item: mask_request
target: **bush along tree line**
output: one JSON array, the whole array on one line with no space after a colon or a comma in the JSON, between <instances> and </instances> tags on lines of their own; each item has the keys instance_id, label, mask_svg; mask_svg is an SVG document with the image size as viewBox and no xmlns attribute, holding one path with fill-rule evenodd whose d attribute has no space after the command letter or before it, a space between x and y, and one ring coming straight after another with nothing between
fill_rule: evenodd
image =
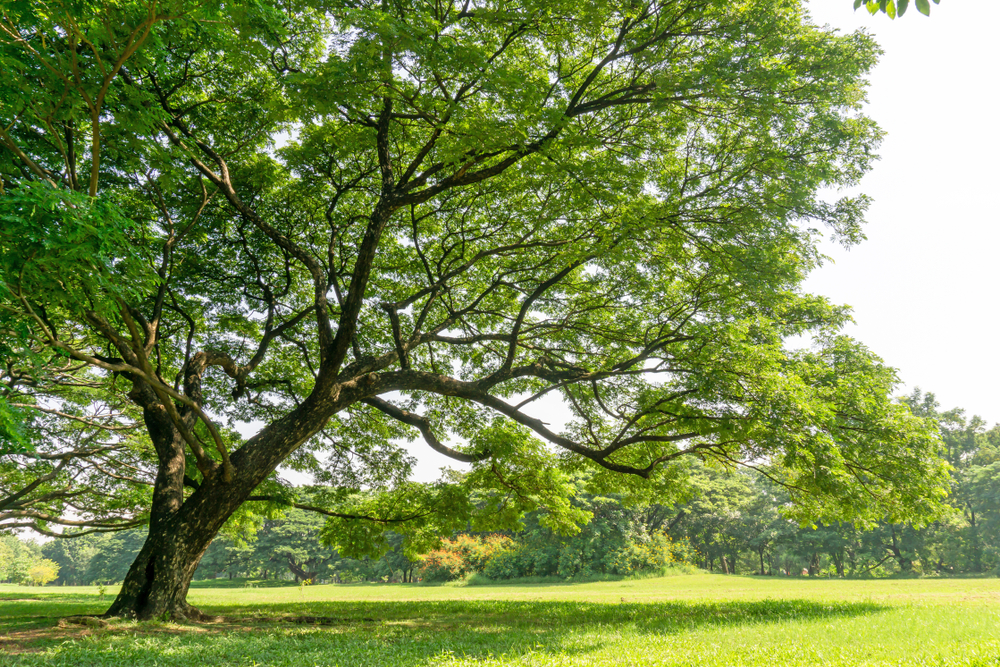
<instances>
[{"instance_id":1,"label":"bush along tree line","mask_svg":"<svg viewBox=\"0 0 1000 667\"><path fill-rule=\"evenodd\" d=\"M288 507L323 515L322 540L343 555L374 556L388 548L386 528L404 537L404 552L418 555L455 530L511 530L532 510L549 529L572 534L591 514L571 501L576 494L621 495L629 504L674 503L687 495L695 463L757 466L788 491L791 515L830 522L926 521L938 513L949 480L932 428L891 399L897 376L874 353L840 332L849 310L801 288L827 232L847 246L862 241L867 197L847 194L876 158L882 132L860 109L878 46L863 32L843 35L815 26L797 0L703 0L576 3L565 0L489 0L472 4L416 0L143 0L5 3L0 20L0 328L0 525L52 534L148 527L144 542L107 614L142 618L201 617L186 601L189 584L214 537L228 525L252 525ZM472 467L468 474L420 484L409 481L414 456L399 443L410 438ZM281 464L311 473L324 490L302 499L275 477ZM540 399L561 400L570 415L558 428L546 422ZM804 335L814 346L790 351L783 341ZM247 438L238 425L261 427Z\"/></svg>"},{"instance_id":2,"label":"bush along tree line","mask_svg":"<svg viewBox=\"0 0 1000 667\"><path fill-rule=\"evenodd\" d=\"M537 512L525 516L523 529L515 533L459 534L420 558L418 573L424 581L452 581L476 574L487 580L505 580L537 577L582 578L604 575L625 575L660 572L669 567L695 562L696 555L684 539L676 541L660 528L650 529L645 522L647 511L624 505L618 497L578 496L573 503L593 516L576 535L561 535L548 528L540 520L544 518Z\"/></svg>"}]
</instances>

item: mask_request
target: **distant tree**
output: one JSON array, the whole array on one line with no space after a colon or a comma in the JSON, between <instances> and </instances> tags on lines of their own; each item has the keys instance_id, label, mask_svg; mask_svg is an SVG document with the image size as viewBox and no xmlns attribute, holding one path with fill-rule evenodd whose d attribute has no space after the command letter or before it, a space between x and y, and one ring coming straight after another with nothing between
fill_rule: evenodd
<instances>
[{"instance_id":1,"label":"distant tree","mask_svg":"<svg viewBox=\"0 0 1000 667\"><path fill-rule=\"evenodd\" d=\"M314 581L329 574L328 565L338 559L337 553L322 543L320 535L325 523L324 517L298 509L291 509L283 517L267 521L259 533L254 544L255 560L263 567L272 571L283 570L291 573L297 581L310 580Z\"/></svg>"},{"instance_id":2,"label":"distant tree","mask_svg":"<svg viewBox=\"0 0 1000 667\"><path fill-rule=\"evenodd\" d=\"M59 565L53 561L48 559L39 559L31 565L28 571L28 576L32 584L38 586L45 585L57 579L59 575Z\"/></svg>"},{"instance_id":3,"label":"distant tree","mask_svg":"<svg viewBox=\"0 0 1000 667\"><path fill-rule=\"evenodd\" d=\"M41 552L39 545L33 541L23 540L9 534L0 534L0 576L0 581L5 581L13 583L28 583L31 579L29 573L30 568L42 559Z\"/></svg>"},{"instance_id":4,"label":"distant tree","mask_svg":"<svg viewBox=\"0 0 1000 667\"><path fill-rule=\"evenodd\" d=\"M393 574L397 572L402 573L402 582L412 582L413 578L415 563L413 559L411 558L412 554L407 554L405 536L393 531L387 531L387 540L389 548L382 556L381 559L388 567Z\"/></svg>"},{"instance_id":5,"label":"distant tree","mask_svg":"<svg viewBox=\"0 0 1000 667\"><path fill-rule=\"evenodd\" d=\"M696 466L692 475L692 500L679 507L680 519L670 530L672 535L689 539L704 559L703 567L713 571L717 569L728 574L736 572L740 555L751 548L750 540L763 530L748 512L755 503L760 506L752 474L706 466Z\"/></svg>"},{"instance_id":6,"label":"distant tree","mask_svg":"<svg viewBox=\"0 0 1000 667\"><path fill-rule=\"evenodd\" d=\"M640 508L624 506L622 496L581 494L574 501L574 505L591 516L586 526L574 535L562 535L548 524L543 512L533 512L524 517L524 529L512 535L519 547L516 566L505 576L556 576L565 577L605 573L612 574L624 573L623 563L631 562L628 553L637 545L649 542L651 529L644 523L644 513Z\"/></svg>"},{"instance_id":7,"label":"distant tree","mask_svg":"<svg viewBox=\"0 0 1000 667\"><path fill-rule=\"evenodd\" d=\"M786 516L783 510L788 504L788 493L780 486L761 476L751 476L753 492L751 498L742 507L735 527L741 538L749 549L756 553L758 558L760 575L773 573L773 553L778 546L789 541L799 527Z\"/></svg>"},{"instance_id":8,"label":"distant tree","mask_svg":"<svg viewBox=\"0 0 1000 667\"><path fill-rule=\"evenodd\" d=\"M59 568L59 575L56 582L68 585L83 585L92 583L87 577L91 561L101 548L102 539L100 535L87 535L71 539L55 539L41 545L41 552L47 558L58 564Z\"/></svg>"},{"instance_id":9,"label":"distant tree","mask_svg":"<svg viewBox=\"0 0 1000 667\"><path fill-rule=\"evenodd\" d=\"M115 583L123 581L127 574L131 563L140 549L146 537L145 530L135 529L102 535L96 542L98 549L89 562L85 578L88 583Z\"/></svg>"},{"instance_id":10,"label":"distant tree","mask_svg":"<svg viewBox=\"0 0 1000 667\"><path fill-rule=\"evenodd\" d=\"M232 579L236 577L251 577L258 574L257 566L260 559L255 558L256 545L253 539L248 541L227 533L220 533L210 544L201 560L194 576L197 579L212 579L222 576Z\"/></svg>"},{"instance_id":11,"label":"distant tree","mask_svg":"<svg viewBox=\"0 0 1000 667\"><path fill-rule=\"evenodd\" d=\"M9 543L12 536L6 535L0 535L0 581L8 581L11 576L12 565L14 561L15 555L14 547Z\"/></svg>"},{"instance_id":12,"label":"distant tree","mask_svg":"<svg viewBox=\"0 0 1000 667\"><path fill-rule=\"evenodd\" d=\"M986 421L977 415L968 419L963 409L958 408L942 411L933 393L923 393L918 387L905 400L915 414L934 421L939 429L944 447L942 452L952 468L949 502L961 519L956 523L947 518L934 535L923 535L938 545L938 566L962 571L981 572L1000 564L996 557L986 558L987 552L996 553L996 546L1000 544L1000 481L996 478L1000 472L1000 424L988 430Z\"/></svg>"}]
</instances>

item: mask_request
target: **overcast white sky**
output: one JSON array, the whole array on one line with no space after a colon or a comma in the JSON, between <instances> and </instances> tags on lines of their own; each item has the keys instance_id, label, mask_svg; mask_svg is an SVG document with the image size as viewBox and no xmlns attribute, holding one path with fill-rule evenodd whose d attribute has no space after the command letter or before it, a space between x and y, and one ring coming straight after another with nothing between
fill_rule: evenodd
<instances>
[{"instance_id":1,"label":"overcast white sky","mask_svg":"<svg viewBox=\"0 0 1000 667\"><path fill-rule=\"evenodd\" d=\"M961 407L992 422L1000 420L1000 354L996 290L1000 283L997 166L1000 144L996 66L996 27L1000 22L1000 3L947 0L933 6L929 19L912 8L897 20L853 10L851 0L813 0L808 5L815 21L849 32L861 27L872 33L885 52L872 75L867 113L889 133L880 150L881 158L860 188L876 200L868 214L867 241L847 252L831 245L827 253L836 261L811 275L806 288L852 306L857 324L848 330L896 368L906 385L934 392L945 408Z\"/></svg>"}]
</instances>

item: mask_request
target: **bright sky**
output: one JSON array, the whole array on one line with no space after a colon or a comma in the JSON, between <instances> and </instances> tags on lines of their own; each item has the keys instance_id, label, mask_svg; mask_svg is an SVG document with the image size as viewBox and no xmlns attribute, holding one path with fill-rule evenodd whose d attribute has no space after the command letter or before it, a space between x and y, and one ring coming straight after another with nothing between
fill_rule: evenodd
<instances>
[{"instance_id":1,"label":"bright sky","mask_svg":"<svg viewBox=\"0 0 1000 667\"><path fill-rule=\"evenodd\" d=\"M997 114L998 89L994 78L996 27L1000 22L1000 3L947 1L932 6L930 19L918 13L912 3L905 17L895 19L853 10L851 0L812 0L808 5L816 22L849 32L861 27L872 33L885 52L872 75L867 112L888 134L880 149L881 160L862 183L861 190L876 200L868 213L867 241L847 252L833 245L827 253L836 261L811 275L806 289L853 306L856 324L847 331L897 368L907 390L915 386L935 393L944 408L961 407L992 422L1000 421L1000 325L995 294L1000 282L1000 214L996 205L1000 135Z\"/></svg>"}]
</instances>

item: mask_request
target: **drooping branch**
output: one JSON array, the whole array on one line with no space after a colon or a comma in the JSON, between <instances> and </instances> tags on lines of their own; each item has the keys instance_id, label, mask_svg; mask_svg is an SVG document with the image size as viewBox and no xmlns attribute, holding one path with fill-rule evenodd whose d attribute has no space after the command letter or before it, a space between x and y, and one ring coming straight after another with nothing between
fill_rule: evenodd
<instances>
[{"instance_id":1,"label":"drooping branch","mask_svg":"<svg viewBox=\"0 0 1000 667\"><path fill-rule=\"evenodd\" d=\"M630 474L645 478L649 477L655 469L665 462L706 450L716 451L723 443L703 442L656 457L645 467L621 464L609 459L611 455L627 446L643 443L662 443L679 442L702 437L698 432L667 434L652 433L636 435L623 444L621 438L615 446L599 449L584 445L570 438L552 431L543 420L531 416L485 390L479 382L464 382L444 375L414 370L382 373L368 377L367 384L375 394L394 390L425 391L445 396L452 396L466 399L491 409L530 429L547 441L561 448L580 455L611 471ZM412 416L404 420L400 414L399 420L420 428L420 421ZM366 397L361 400L370 404L370 398Z\"/></svg>"},{"instance_id":2,"label":"drooping branch","mask_svg":"<svg viewBox=\"0 0 1000 667\"><path fill-rule=\"evenodd\" d=\"M316 506L292 502L289 506L302 510L321 514L334 518L353 520L363 520L384 525L390 525L396 523L404 523L428 516L433 512L416 513L401 517L379 517L371 515L365 515L339 512ZM285 502L281 498L274 496L255 495L247 497L247 501L254 502Z\"/></svg>"},{"instance_id":3,"label":"drooping branch","mask_svg":"<svg viewBox=\"0 0 1000 667\"><path fill-rule=\"evenodd\" d=\"M441 443L432 430L429 420L425 417L400 408L385 400L375 397L362 401L397 420L414 427L420 431L428 445L437 452L455 460L466 463L474 463L491 458L492 453L488 451L477 454L468 454L452 449Z\"/></svg>"},{"instance_id":4,"label":"drooping branch","mask_svg":"<svg viewBox=\"0 0 1000 667\"><path fill-rule=\"evenodd\" d=\"M70 457L64 457L52 470L27 484L21 489L4 497L0 497L0 520L5 512L12 509L20 509L25 505L21 501L42 485L58 476L61 471L65 468L69 461Z\"/></svg>"}]
</instances>

